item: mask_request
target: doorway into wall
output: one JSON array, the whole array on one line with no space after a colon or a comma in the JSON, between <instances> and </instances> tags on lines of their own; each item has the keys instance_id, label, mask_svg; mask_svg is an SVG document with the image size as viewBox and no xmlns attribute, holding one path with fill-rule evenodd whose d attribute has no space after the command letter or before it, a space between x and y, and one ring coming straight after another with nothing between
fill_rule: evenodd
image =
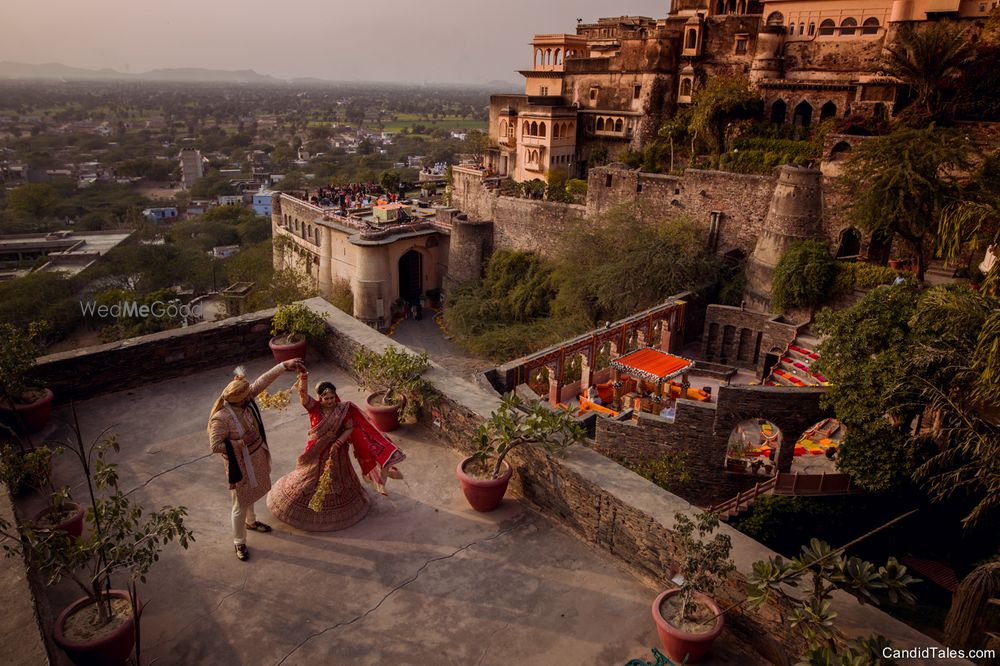
<instances>
[{"instance_id":1,"label":"doorway into wall","mask_svg":"<svg viewBox=\"0 0 1000 666\"><path fill-rule=\"evenodd\" d=\"M401 256L398 263L399 285L399 293L401 298L408 303L413 304L417 303L423 291L422 278L422 257L420 253L414 250L410 250Z\"/></svg>"}]
</instances>

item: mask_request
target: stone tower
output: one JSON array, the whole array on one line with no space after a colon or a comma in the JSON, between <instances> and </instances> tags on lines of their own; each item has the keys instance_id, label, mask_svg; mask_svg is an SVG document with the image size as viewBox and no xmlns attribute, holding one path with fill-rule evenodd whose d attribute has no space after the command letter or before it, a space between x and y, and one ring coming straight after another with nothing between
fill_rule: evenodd
<instances>
[{"instance_id":1,"label":"stone tower","mask_svg":"<svg viewBox=\"0 0 1000 666\"><path fill-rule=\"evenodd\" d=\"M792 243L802 240L824 239L822 223L823 197L820 171L815 169L785 165L777 168L777 181L762 231L749 262L747 272L746 305L751 309L763 312L771 312L772 275L779 259Z\"/></svg>"},{"instance_id":2,"label":"stone tower","mask_svg":"<svg viewBox=\"0 0 1000 666\"><path fill-rule=\"evenodd\" d=\"M455 218L452 222L452 228L449 247L447 273L443 281L444 291L449 294L455 287L481 277L488 258L492 252L494 228L492 221L475 221Z\"/></svg>"}]
</instances>

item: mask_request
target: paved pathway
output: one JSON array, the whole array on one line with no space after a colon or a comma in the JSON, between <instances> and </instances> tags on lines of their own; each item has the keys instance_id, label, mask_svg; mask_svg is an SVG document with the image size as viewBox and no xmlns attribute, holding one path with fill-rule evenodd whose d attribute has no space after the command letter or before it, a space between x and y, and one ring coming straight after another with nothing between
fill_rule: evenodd
<instances>
[{"instance_id":1,"label":"paved pathway","mask_svg":"<svg viewBox=\"0 0 1000 666\"><path fill-rule=\"evenodd\" d=\"M448 339L433 318L434 312L429 309L424 309L425 316L419 320L405 319L397 323L390 334L392 339L416 351L426 351L431 359L449 371L468 380L474 372L487 369L496 365L490 361L469 355L459 348L452 340Z\"/></svg>"}]
</instances>

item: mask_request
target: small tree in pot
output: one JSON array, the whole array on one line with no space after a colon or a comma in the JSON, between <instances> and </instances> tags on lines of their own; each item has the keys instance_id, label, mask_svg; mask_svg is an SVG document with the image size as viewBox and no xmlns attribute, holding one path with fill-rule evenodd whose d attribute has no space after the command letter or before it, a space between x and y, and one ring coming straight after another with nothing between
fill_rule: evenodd
<instances>
[{"instance_id":1,"label":"small tree in pot","mask_svg":"<svg viewBox=\"0 0 1000 666\"><path fill-rule=\"evenodd\" d=\"M50 527L64 530L77 537L82 533L84 509L81 505L71 501L68 487L55 488L52 483L52 456L63 452L62 446L53 450L47 446L41 446L23 453L15 451L4 443L0 448L0 478L14 494L27 490L34 490L45 494L48 500L46 506L33 517L32 522L35 526Z\"/></svg>"},{"instance_id":2,"label":"small tree in pot","mask_svg":"<svg viewBox=\"0 0 1000 666\"><path fill-rule=\"evenodd\" d=\"M560 454L569 446L582 441L585 436L584 428L568 409L553 410L539 401L526 405L515 393L508 393L503 398L500 406L480 428L474 441L476 453L460 462L456 470L464 493L471 506L478 511L490 511L501 503L512 473L511 466L504 461L513 449L529 443L541 444L549 453Z\"/></svg>"},{"instance_id":3,"label":"small tree in pot","mask_svg":"<svg viewBox=\"0 0 1000 666\"><path fill-rule=\"evenodd\" d=\"M61 530L23 526L15 528L0 518L0 536L4 537L3 548L8 557L24 552L30 565L46 576L50 585L67 576L77 584L85 596L72 604L59 615L54 628L55 641L74 659L89 663L124 663L136 645L137 664L140 641L137 581L143 581L165 545L177 539L184 549L193 538L192 532L184 526L185 507L165 507L144 517L142 507L136 505L119 489L116 466L103 461L106 451L120 449L116 438L103 432L88 445L84 443L75 413L73 427L75 442L66 446L80 459L90 500L87 514L88 536L78 539ZM66 632L67 618L86 614L74 623L86 638L71 635ZM127 591L112 589L112 578L121 575L125 577Z\"/></svg>"},{"instance_id":4,"label":"small tree in pot","mask_svg":"<svg viewBox=\"0 0 1000 666\"><path fill-rule=\"evenodd\" d=\"M319 315L300 303L295 303L288 305L278 305L272 319L270 347L276 360L280 362L296 359L304 359L307 341L313 341L321 339L326 333L326 327L324 319Z\"/></svg>"},{"instance_id":5,"label":"small tree in pot","mask_svg":"<svg viewBox=\"0 0 1000 666\"><path fill-rule=\"evenodd\" d=\"M398 428L400 417L407 419L417 418L421 407L434 397L433 387L421 375L430 367L427 353L411 354L390 345L380 355L365 348L359 348L352 367L358 376L359 387L373 392L367 397L368 413L382 431L387 432Z\"/></svg>"},{"instance_id":6,"label":"small tree in pot","mask_svg":"<svg viewBox=\"0 0 1000 666\"><path fill-rule=\"evenodd\" d=\"M35 364L39 349L36 341L47 328L46 322L32 322L26 332L8 323L0 323L0 339L4 340L0 348L0 415L18 435L42 431L51 413L52 392L29 378L28 373ZM24 451L28 444L18 438L19 447Z\"/></svg>"},{"instance_id":7,"label":"small tree in pot","mask_svg":"<svg viewBox=\"0 0 1000 666\"><path fill-rule=\"evenodd\" d=\"M670 657L679 662L693 663L701 659L709 650L713 641L722 631L724 624L722 612L710 597L719 581L736 568L729 558L732 543L728 535L716 534L709 541L709 537L719 526L718 515L706 512L698 514L694 520L684 513L676 513L673 532L680 555L679 574L682 580L680 588L661 593L653 603L652 612L662 644Z\"/></svg>"}]
</instances>

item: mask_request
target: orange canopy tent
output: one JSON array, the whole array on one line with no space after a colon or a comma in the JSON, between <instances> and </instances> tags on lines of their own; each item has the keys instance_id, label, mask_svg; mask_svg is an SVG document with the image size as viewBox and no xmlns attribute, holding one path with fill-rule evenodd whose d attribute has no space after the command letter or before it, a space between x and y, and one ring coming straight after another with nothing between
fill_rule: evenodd
<instances>
[{"instance_id":1,"label":"orange canopy tent","mask_svg":"<svg viewBox=\"0 0 1000 666\"><path fill-rule=\"evenodd\" d=\"M626 354L610 362L610 366L621 372L636 378L660 384L664 383L675 377L685 373L694 365L693 361L653 348L645 348Z\"/></svg>"}]
</instances>

